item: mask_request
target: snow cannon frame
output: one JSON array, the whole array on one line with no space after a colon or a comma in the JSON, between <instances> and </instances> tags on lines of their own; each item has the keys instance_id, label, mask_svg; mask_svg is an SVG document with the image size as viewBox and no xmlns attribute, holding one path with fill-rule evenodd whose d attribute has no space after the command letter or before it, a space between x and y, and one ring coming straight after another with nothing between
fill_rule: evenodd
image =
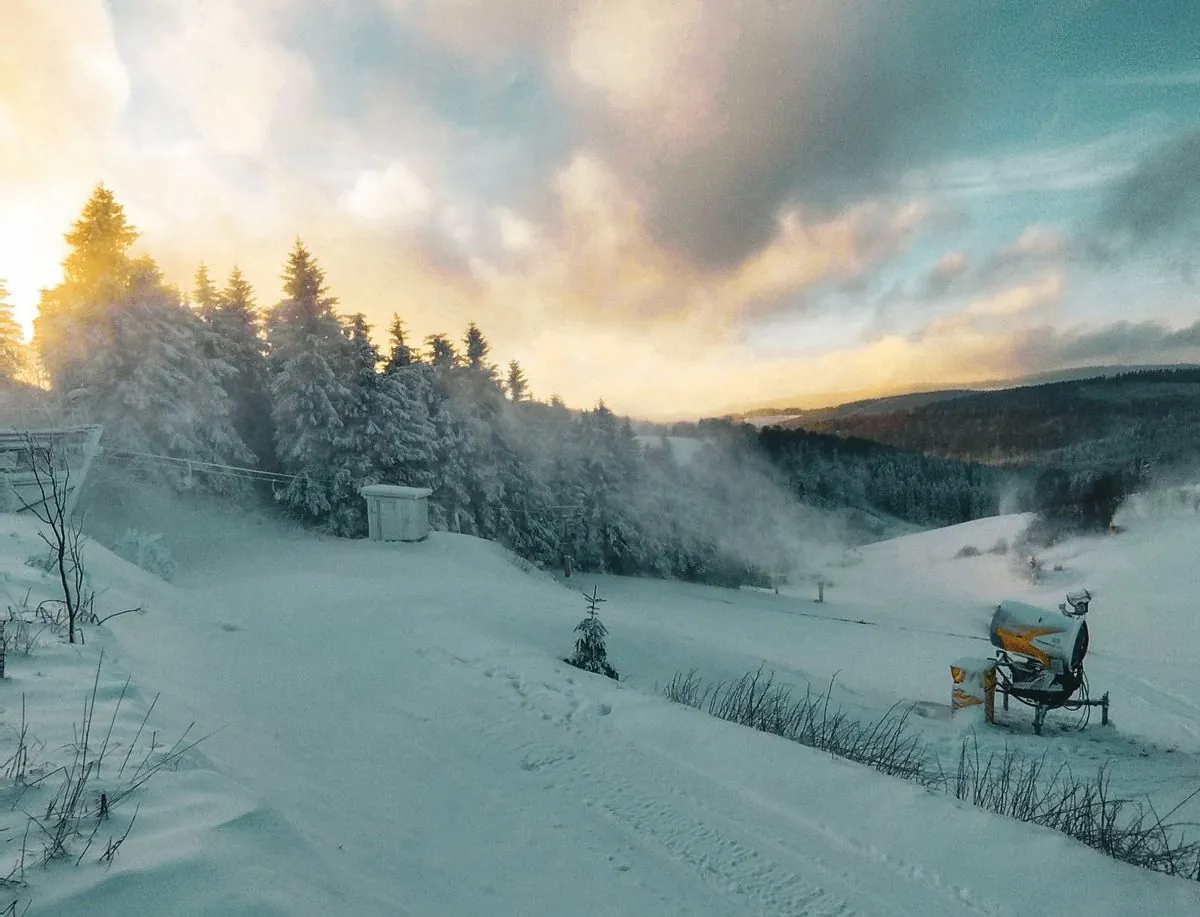
<instances>
[{"instance_id":1,"label":"snow cannon frame","mask_svg":"<svg viewBox=\"0 0 1200 917\"><path fill-rule=\"evenodd\" d=\"M997 605L989 629L989 640L996 648L997 680L996 689L1002 696L1002 708L1008 711L1010 697L1034 709L1033 731L1040 736L1048 710L1053 709L1085 710L1079 729L1086 727L1091 707L1102 707L1102 725L1109 724L1109 696L1106 691L1099 700L1091 700L1083 664L1089 645L1089 633L1085 617L1089 611L1091 596L1088 590L1067 593L1067 601L1059 605L1057 613L1021 602L1006 600Z\"/></svg>"}]
</instances>

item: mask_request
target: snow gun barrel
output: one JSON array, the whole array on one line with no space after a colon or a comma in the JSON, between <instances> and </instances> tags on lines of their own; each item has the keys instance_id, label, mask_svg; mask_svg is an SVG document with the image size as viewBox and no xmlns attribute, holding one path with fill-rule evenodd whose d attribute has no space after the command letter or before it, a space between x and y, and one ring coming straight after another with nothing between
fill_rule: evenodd
<instances>
[{"instance_id":1,"label":"snow gun barrel","mask_svg":"<svg viewBox=\"0 0 1200 917\"><path fill-rule=\"evenodd\" d=\"M1088 628L1081 612L1070 615L1057 610L1052 611L1014 600L1005 600L997 605L989 629L990 643L1007 653L1026 657L1049 669L1061 671L1078 669L1082 664L1089 642ZM1073 602L1071 607L1078 608Z\"/></svg>"}]
</instances>

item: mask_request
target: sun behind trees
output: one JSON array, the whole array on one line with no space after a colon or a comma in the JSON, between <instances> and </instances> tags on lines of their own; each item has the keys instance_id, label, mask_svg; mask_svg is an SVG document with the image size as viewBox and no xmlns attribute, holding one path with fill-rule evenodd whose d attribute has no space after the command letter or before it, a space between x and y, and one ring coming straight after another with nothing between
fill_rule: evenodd
<instances>
[{"instance_id":1,"label":"sun behind trees","mask_svg":"<svg viewBox=\"0 0 1200 917\"><path fill-rule=\"evenodd\" d=\"M106 446L213 462L246 462L254 459L231 423L231 404L220 383L221 368L203 352L203 326L197 315L183 304L177 290L165 284L154 261L147 257L134 258L129 251L138 236L109 189L99 186L66 239L70 247L64 263L64 280L43 293L34 325L34 343L54 392L69 397L78 419L104 425Z\"/></svg>"}]
</instances>

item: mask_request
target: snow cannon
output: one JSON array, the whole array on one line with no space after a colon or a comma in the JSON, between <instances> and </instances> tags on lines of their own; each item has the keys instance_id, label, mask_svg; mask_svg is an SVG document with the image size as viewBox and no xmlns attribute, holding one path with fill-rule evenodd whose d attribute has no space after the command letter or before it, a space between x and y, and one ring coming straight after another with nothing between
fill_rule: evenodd
<instances>
[{"instance_id":1,"label":"snow cannon","mask_svg":"<svg viewBox=\"0 0 1200 917\"><path fill-rule=\"evenodd\" d=\"M1006 600L997 605L989 629L989 641L996 647L997 689L1002 695L1004 709L1008 710L1010 697L1034 708L1034 731L1040 735L1047 710L1059 708L1075 710L1099 706L1103 708L1102 723L1108 724L1108 693L1097 701L1090 700L1083 664L1089 645L1089 631L1085 617L1090 607L1091 593L1084 591L1067 593L1067 601L1053 611L1015 600ZM1087 723L1086 711L1079 728Z\"/></svg>"},{"instance_id":2,"label":"snow cannon","mask_svg":"<svg viewBox=\"0 0 1200 917\"><path fill-rule=\"evenodd\" d=\"M1089 639L1088 626L1082 615L1069 616L1058 611L1050 611L1022 602L1006 600L998 604L992 618L989 633L990 643L1010 655L1019 655L1035 662L1045 669L1063 672L1081 669L1088 647Z\"/></svg>"}]
</instances>

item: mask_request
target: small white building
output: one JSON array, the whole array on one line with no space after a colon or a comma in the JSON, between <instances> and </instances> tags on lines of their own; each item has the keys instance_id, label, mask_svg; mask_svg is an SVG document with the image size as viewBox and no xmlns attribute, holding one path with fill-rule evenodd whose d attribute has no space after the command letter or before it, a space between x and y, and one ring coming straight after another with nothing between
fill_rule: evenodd
<instances>
[{"instance_id":1,"label":"small white building","mask_svg":"<svg viewBox=\"0 0 1200 917\"><path fill-rule=\"evenodd\" d=\"M360 487L360 494L367 500L369 538L373 540L414 542L424 539L428 533L428 510L427 497L433 492L428 488L394 485L376 484Z\"/></svg>"}]
</instances>

